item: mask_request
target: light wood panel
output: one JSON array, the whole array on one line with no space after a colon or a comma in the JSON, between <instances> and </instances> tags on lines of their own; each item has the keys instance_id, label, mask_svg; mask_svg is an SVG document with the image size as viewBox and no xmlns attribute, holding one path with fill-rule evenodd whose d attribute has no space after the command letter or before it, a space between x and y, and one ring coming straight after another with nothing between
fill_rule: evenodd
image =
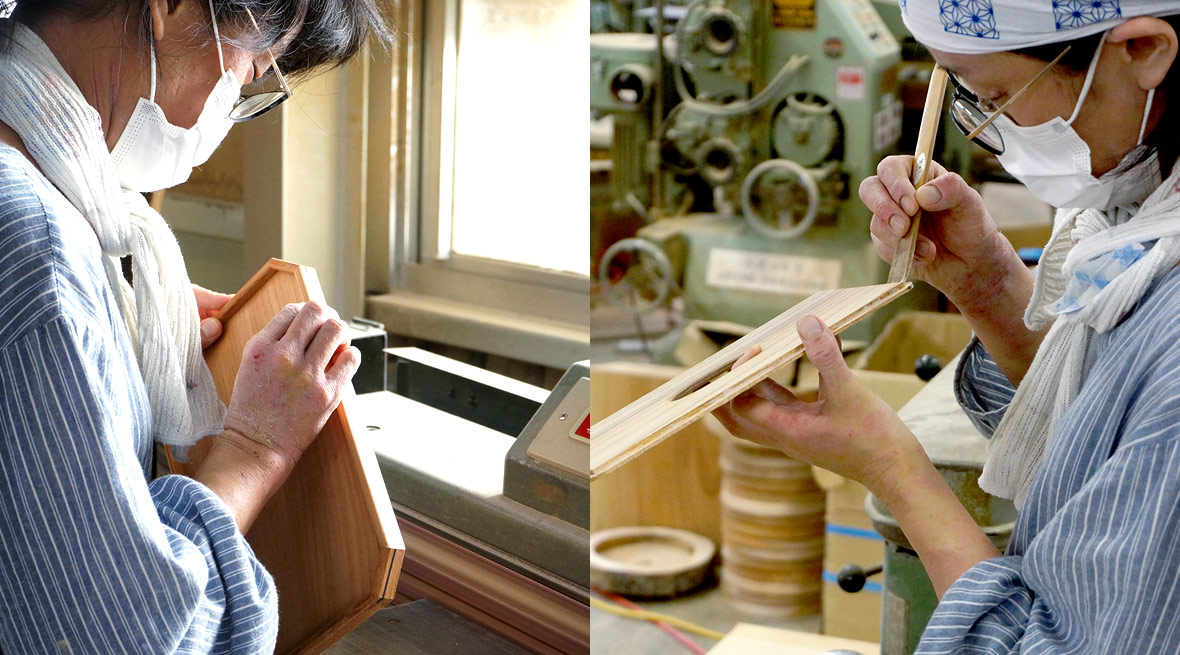
<instances>
[{"instance_id":1,"label":"light wood panel","mask_svg":"<svg viewBox=\"0 0 1180 655\"><path fill-rule=\"evenodd\" d=\"M318 654L394 598L405 547L372 448L353 434L347 410L352 390L305 452L287 480L262 511L246 537L260 560L274 577L279 597L280 624L276 654ZM229 402L244 346L287 303L324 299L314 269L272 259L241 289L219 314L225 328L221 339L205 353L222 401ZM213 443L210 437L190 449L188 463L179 463L168 455L172 472L190 475L198 468Z\"/></svg>"},{"instance_id":2,"label":"light wood panel","mask_svg":"<svg viewBox=\"0 0 1180 655\"><path fill-rule=\"evenodd\" d=\"M705 426L713 418L707 417L688 425L676 436L647 450L626 466L591 481L591 532L613 527L633 525L656 525L690 530L720 543L721 532L719 499L720 471L718 466L719 438ZM613 362L591 365L591 417L610 415L671 380L686 369L678 367L629 362Z\"/></svg>"},{"instance_id":3,"label":"light wood panel","mask_svg":"<svg viewBox=\"0 0 1180 655\"><path fill-rule=\"evenodd\" d=\"M820 655L828 651L844 649L864 655L880 655L879 644L780 629L758 625L740 623L713 648L708 651L708 655Z\"/></svg>"},{"instance_id":4,"label":"light wood panel","mask_svg":"<svg viewBox=\"0 0 1180 655\"><path fill-rule=\"evenodd\" d=\"M611 472L709 412L721 406L786 364L801 357L804 351L794 324L804 315L814 314L838 333L907 292L913 285L908 282L818 292L770 321L626 407L602 419L591 427L592 439L590 464L592 479ZM761 345L761 352L736 370L731 367L753 345Z\"/></svg>"}]
</instances>

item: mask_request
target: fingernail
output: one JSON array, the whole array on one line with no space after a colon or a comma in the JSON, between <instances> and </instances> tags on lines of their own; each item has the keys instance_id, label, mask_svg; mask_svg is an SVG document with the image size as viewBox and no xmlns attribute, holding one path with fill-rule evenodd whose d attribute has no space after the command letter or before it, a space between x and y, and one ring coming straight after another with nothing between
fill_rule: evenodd
<instances>
[{"instance_id":1,"label":"fingernail","mask_svg":"<svg viewBox=\"0 0 1180 655\"><path fill-rule=\"evenodd\" d=\"M939 202L942 198L942 195L938 188L931 185L924 185L915 192L921 205L929 206Z\"/></svg>"},{"instance_id":2,"label":"fingernail","mask_svg":"<svg viewBox=\"0 0 1180 655\"><path fill-rule=\"evenodd\" d=\"M201 335L205 338L211 338L217 333L217 323L216 319L209 318L211 319L206 319L201 323L200 330Z\"/></svg>"},{"instance_id":3,"label":"fingernail","mask_svg":"<svg viewBox=\"0 0 1180 655\"><path fill-rule=\"evenodd\" d=\"M893 215L890 219L890 226L897 236L904 236L908 228L908 220L899 215Z\"/></svg>"},{"instance_id":4,"label":"fingernail","mask_svg":"<svg viewBox=\"0 0 1180 655\"><path fill-rule=\"evenodd\" d=\"M934 246L928 242L922 241L915 246L915 255L919 258L925 260L932 259L934 255Z\"/></svg>"},{"instance_id":5,"label":"fingernail","mask_svg":"<svg viewBox=\"0 0 1180 655\"><path fill-rule=\"evenodd\" d=\"M810 340L814 339L820 335L822 331L821 323L815 317L808 315L800 319L797 324L797 331L801 338L805 340Z\"/></svg>"},{"instance_id":6,"label":"fingernail","mask_svg":"<svg viewBox=\"0 0 1180 655\"><path fill-rule=\"evenodd\" d=\"M912 216L918 209L918 205L912 196L904 196L900 203L903 210L908 214Z\"/></svg>"}]
</instances>

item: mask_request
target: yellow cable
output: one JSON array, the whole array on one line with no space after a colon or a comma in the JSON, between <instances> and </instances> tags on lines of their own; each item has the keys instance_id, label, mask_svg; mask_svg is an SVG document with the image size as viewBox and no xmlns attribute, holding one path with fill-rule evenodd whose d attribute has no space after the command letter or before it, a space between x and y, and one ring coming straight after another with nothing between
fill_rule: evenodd
<instances>
[{"instance_id":1,"label":"yellow cable","mask_svg":"<svg viewBox=\"0 0 1180 655\"><path fill-rule=\"evenodd\" d=\"M609 613L628 618L663 622L678 628L715 640L721 640L725 635L679 618L646 610L633 610L616 606L594 597L590 597L591 605L596 608Z\"/></svg>"}]
</instances>

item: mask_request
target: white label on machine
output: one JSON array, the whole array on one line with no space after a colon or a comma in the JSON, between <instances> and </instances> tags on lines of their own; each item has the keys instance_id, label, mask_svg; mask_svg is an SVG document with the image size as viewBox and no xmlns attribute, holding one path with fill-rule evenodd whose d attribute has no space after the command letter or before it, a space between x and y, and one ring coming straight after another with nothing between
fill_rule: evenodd
<instances>
[{"instance_id":1,"label":"white label on machine","mask_svg":"<svg viewBox=\"0 0 1180 655\"><path fill-rule=\"evenodd\" d=\"M816 292L840 288L843 264L838 260L717 248L710 251L705 283L712 288L790 295L809 295Z\"/></svg>"},{"instance_id":2,"label":"white label on machine","mask_svg":"<svg viewBox=\"0 0 1180 655\"><path fill-rule=\"evenodd\" d=\"M839 66L836 72L836 98L840 100L865 100L867 96L866 89L866 75L864 67L852 66Z\"/></svg>"},{"instance_id":3,"label":"white label on machine","mask_svg":"<svg viewBox=\"0 0 1180 655\"><path fill-rule=\"evenodd\" d=\"M894 146L900 138L902 129L903 104L897 96L892 93L885 93L881 100L881 108L874 114L874 150L879 151L884 151Z\"/></svg>"}]
</instances>

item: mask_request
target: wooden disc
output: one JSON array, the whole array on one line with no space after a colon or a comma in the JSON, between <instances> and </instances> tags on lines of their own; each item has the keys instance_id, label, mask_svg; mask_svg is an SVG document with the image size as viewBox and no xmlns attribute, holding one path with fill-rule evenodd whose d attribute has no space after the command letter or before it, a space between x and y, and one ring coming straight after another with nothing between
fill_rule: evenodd
<instances>
[{"instance_id":1,"label":"wooden disc","mask_svg":"<svg viewBox=\"0 0 1180 655\"><path fill-rule=\"evenodd\" d=\"M716 548L711 540L691 531L655 526L638 526L613 528L592 533L590 540L591 585L605 590L625 595L644 597L669 597L692 590L702 583L712 564L716 554Z\"/></svg>"}]
</instances>

